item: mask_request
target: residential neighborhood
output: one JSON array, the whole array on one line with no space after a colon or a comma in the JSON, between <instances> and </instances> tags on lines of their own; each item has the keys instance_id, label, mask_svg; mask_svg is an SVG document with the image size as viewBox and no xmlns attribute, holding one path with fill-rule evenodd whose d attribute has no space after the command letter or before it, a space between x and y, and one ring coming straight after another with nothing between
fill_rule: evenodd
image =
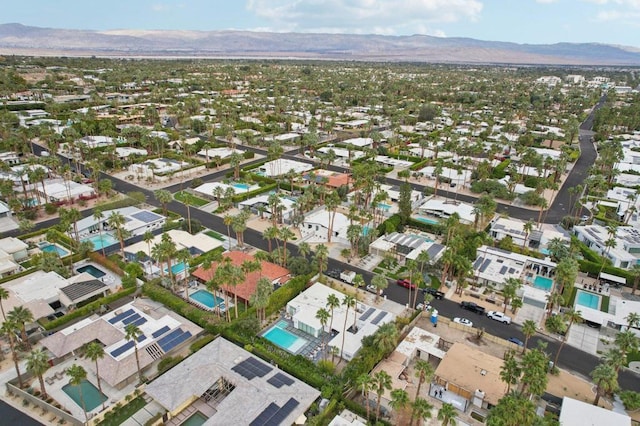
<instances>
[{"instance_id":1,"label":"residential neighborhood","mask_svg":"<svg viewBox=\"0 0 640 426\"><path fill-rule=\"evenodd\" d=\"M638 85L633 73L604 69L441 65L193 60L5 57L0 65L0 287L1 328L0 397L8 406L42 424L99 425L367 425L482 425L628 424L640 422L640 295L640 241L638 215L638 91L613 89Z\"/></svg>"}]
</instances>

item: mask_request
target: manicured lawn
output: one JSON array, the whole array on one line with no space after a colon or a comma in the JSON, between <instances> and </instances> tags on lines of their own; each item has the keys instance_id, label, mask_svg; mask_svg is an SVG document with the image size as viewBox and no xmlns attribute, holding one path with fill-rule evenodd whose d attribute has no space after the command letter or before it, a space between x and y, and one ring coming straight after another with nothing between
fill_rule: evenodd
<instances>
[{"instance_id":1,"label":"manicured lawn","mask_svg":"<svg viewBox=\"0 0 640 426\"><path fill-rule=\"evenodd\" d=\"M174 198L179 201L184 203L188 201L190 205L194 206L199 207L203 206L209 203L209 202L201 198L195 196L185 191L181 191L174 194Z\"/></svg>"},{"instance_id":2,"label":"manicured lawn","mask_svg":"<svg viewBox=\"0 0 640 426\"><path fill-rule=\"evenodd\" d=\"M211 237L221 241L225 241L225 238L220 234L214 231L210 230L208 231L206 231L205 234Z\"/></svg>"},{"instance_id":3,"label":"manicured lawn","mask_svg":"<svg viewBox=\"0 0 640 426\"><path fill-rule=\"evenodd\" d=\"M117 410L111 411L115 415L106 417L100 424L102 426L118 426L120 425L130 418L138 411L144 407L146 403L142 397L137 397L121 408Z\"/></svg>"}]
</instances>

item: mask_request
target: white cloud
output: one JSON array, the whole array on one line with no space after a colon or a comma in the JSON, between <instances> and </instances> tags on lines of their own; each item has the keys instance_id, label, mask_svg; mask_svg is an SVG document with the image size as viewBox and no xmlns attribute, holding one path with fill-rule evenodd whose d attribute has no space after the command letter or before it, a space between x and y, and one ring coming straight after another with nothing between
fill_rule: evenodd
<instances>
[{"instance_id":1,"label":"white cloud","mask_svg":"<svg viewBox=\"0 0 640 426\"><path fill-rule=\"evenodd\" d=\"M353 33L402 34L420 33L425 34L443 34L440 30L432 29L432 25L464 21L477 21L484 7L480 0L248 0L246 9L266 22L266 26L303 32Z\"/></svg>"}]
</instances>

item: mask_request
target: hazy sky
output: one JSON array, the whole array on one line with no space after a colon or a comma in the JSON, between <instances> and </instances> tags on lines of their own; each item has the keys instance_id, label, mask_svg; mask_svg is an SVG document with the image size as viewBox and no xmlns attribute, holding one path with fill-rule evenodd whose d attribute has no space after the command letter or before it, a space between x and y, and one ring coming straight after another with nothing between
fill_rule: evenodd
<instances>
[{"instance_id":1,"label":"hazy sky","mask_svg":"<svg viewBox=\"0 0 640 426\"><path fill-rule=\"evenodd\" d=\"M597 42L640 47L640 0L101 0L4 0L0 20L5 23L13 22L44 27L103 30L112 29L145 29L212 30L237 29L257 31L298 32L318 32L402 35L423 34L447 37L468 37L485 40L508 41L520 43Z\"/></svg>"}]
</instances>

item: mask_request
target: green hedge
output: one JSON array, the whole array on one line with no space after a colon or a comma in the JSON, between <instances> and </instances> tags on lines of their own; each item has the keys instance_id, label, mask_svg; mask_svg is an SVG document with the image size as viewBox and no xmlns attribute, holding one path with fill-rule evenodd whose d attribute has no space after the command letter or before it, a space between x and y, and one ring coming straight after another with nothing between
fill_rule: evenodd
<instances>
[{"instance_id":1,"label":"green hedge","mask_svg":"<svg viewBox=\"0 0 640 426\"><path fill-rule=\"evenodd\" d=\"M610 265L606 265L602 269L602 261L598 262L593 262L586 260L582 259L578 261L580 266L580 271L590 274L593 276L597 277L601 271L605 273L622 277L626 279L627 286L633 284L633 277L629 271L614 267Z\"/></svg>"},{"instance_id":2,"label":"green hedge","mask_svg":"<svg viewBox=\"0 0 640 426\"><path fill-rule=\"evenodd\" d=\"M427 166L427 165L431 160L427 158L424 159L415 163L409 167L410 170L415 171L419 170Z\"/></svg>"},{"instance_id":3,"label":"green hedge","mask_svg":"<svg viewBox=\"0 0 640 426\"><path fill-rule=\"evenodd\" d=\"M441 224L433 224L419 221L412 218L409 218L407 225L421 230L427 232L432 233L437 235L441 235L444 231L446 227Z\"/></svg>"},{"instance_id":4,"label":"green hedge","mask_svg":"<svg viewBox=\"0 0 640 426\"><path fill-rule=\"evenodd\" d=\"M497 179L501 179L505 177L506 175L506 169L509 165L511 160L510 159L506 159L500 163L493 169L492 178Z\"/></svg>"},{"instance_id":5,"label":"green hedge","mask_svg":"<svg viewBox=\"0 0 640 426\"><path fill-rule=\"evenodd\" d=\"M239 194L232 197L232 202L237 203L243 201L260 194L277 188L277 183L273 183L260 188L253 191L248 192Z\"/></svg>"},{"instance_id":6,"label":"green hedge","mask_svg":"<svg viewBox=\"0 0 640 426\"><path fill-rule=\"evenodd\" d=\"M43 327L47 330L51 330L59 327L79 318L92 314L98 310L102 305L106 305L134 293L136 289L134 288L129 288L106 296L91 303L66 314L66 315L44 324Z\"/></svg>"}]
</instances>

